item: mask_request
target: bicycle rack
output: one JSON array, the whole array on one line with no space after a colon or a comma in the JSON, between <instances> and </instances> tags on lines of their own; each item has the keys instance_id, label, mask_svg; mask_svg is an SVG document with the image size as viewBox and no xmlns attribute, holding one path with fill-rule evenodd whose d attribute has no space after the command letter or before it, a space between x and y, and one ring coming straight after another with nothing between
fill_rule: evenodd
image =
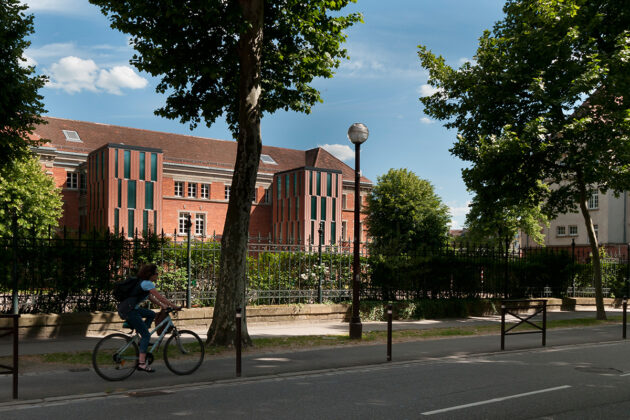
<instances>
[{"instance_id":1,"label":"bicycle rack","mask_svg":"<svg viewBox=\"0 0 630 420\"><path fill-rule=\"evenodd\" d=\"M505 350L505 335L531 334L542 333L542 346L546 346L546 326L547 300L542 300L503 300L501 303L501 350ZM506 313L515 317L520 321L506 330L505 319ZM528 324L536 329L532 331L509 332L523 324ZM526 317L522 317L515 311L524 309L535 309L534 313ZM542 312L542 326L529 321L534 317ZM536 303L539 305L534 305Z\"/></svg>"}]
</instances>

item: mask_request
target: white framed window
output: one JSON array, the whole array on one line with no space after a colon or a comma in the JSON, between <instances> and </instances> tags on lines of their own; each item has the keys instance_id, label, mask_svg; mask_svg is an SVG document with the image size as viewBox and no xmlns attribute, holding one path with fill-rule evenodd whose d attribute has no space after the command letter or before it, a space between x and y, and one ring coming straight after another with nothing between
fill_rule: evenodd
<instances>
[{"instance_id":1,"label":"white framed window","mask_svg":"<svg viewBox=\"0 0 630 420\"><path fill-rule=\"evenodd\" d=\"M344 194L342 196L342 209L347 209L347 196L348 195ZM345 241L345 237L344 235L344 239Z\"/></svg>"},{"instance_id":2,"label":"white framed window","mask_svg":"<svg viewBox=\"0 0 630 420\"><path fill-rule=\"evenodd\" d=\"M183 197L184 183L185 182L179 181L175 181L174 184L174 196L179 197Z\"/></svg>"},{"instance_id":3,"label":"white framed window","mask_svg":"<svg viewBox=\"0 0 630 420\"><path fill-rule=\"evenodd\" d=\"M187 212L181 212L180 214L179 212L178 225L178 234L182 235L186 235L187 233L186 225L187 223L189 213Z\"/></svg>"},{"instance_id":4,"label":"white framed window","mask_svg":"<svg viewBox=\"0 0 630 420\"><path fill-rule=\"evenodd\" d=\"M556 229L556 235L559 236L566 236L566 226L557 226Z\"/></svg>"},{"instance_id":5,"label":"white framed window","mask_svg":"<svg viewBox=\"0 0 630 420\"><path fill-rule=\"evenodd\" d=\"M72 172L67 172L67 174L66 187L70 189L77 189L78 187L78 173Z\"/></svg>"},{"instance_id":6,"label":"white framed window","mask_svg":"<svg viewBox=\"0 0 630 420\"><path fill-rule=\"evenodd\" d=\"M587 206L589 210L595 210L599 208L599 202L598 191L594 191L591 195L587 202Z\"/></svg>"},{"instance_id":7,"label":"white framed window","mask_svg":"<svg viewBox=\"0 0 630 420\"><path fill-rule=\"evenodd\" d=\"M201 236L205 235L205 214L199 214L199 213L195 215L195 235Z\"/></svg>"},{"instance_id":8,"label":"white framed window","mask_svg":"<svg viewBox=\"0 0 630 420\"><path fill-rule=\"evenodd\" d=\"M231 186L226 185L224 189L225 193L225 200L229 200L230 196Z\"/></svg>"},{"instance_id":9,"label":"white framed window","mask_svg":"<svg viewBox=\"0 0 630 420\"><path fill-rule=\"evenodd\" d=\"M266 204L270 204L271 202L271 189L266 189L264 195L263 202Z\"/></svg>"},{"instance_id":10,"label":"white framed window","mask_svg":"<svg viewBox=\"0 0 630 420\"><path fill-rule=\"evenodd\" d=\"M188 186L188 196L191 197L196 197L197 195L197 184L195 183L190 183L189 181Z\"/></svg>"},{"instance_id":11,"label":"white framed window","mask_svg":"<svg viewBox=\"0 0 630 420\"><path fill-rule=\"evenodd\" d=\"M68 130L62 130L63 133L65 137L66 141L82 143L82 141L80 137L76 131Z\"/></svg>"},{"instance_id":12,"label":"white framed window","mask_svg":"<svg viewBox=\"0 0 630 420\"><path fill-rule=\"evenodd\" d=\"M209 185L207 184L201 184L200 191L200 197L204 199L208 199L209 197Z\"/></svg>"},{"instance_id":13,"label":"white framed window","mask_svg":"<svg viewBox=\"0 0 630 420\"><path fill-rule=\"evenodd\" d=\"M277 165L277 162L269 155L265 154L261 154L260 159L263 163Z\"/></svg>"},{"instance_id":14,"label":"white framed window","mask_svg":"<svg viewBox=\"0 0 630 420\"><path fill-rule=\"evenodd\" d=\"M569 227L568 225L569 236L578 236L578 226L576 225L570 225Z\"/></svg>"},{"instance_id":15,"label":"white framed window","mask_svg":"<svg viewBox=\"0 0 630 420\"><path fill-rule=\"evenodd\" d=\"M343 241L347 241L347 221L342 221L342 229L341 236Z\"/></svg>"}]
</instances>

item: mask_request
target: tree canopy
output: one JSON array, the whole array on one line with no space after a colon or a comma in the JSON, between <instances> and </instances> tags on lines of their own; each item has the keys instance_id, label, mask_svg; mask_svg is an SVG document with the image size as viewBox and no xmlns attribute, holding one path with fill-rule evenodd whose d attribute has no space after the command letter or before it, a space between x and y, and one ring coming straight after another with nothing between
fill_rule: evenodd
<instances>
[{"instance_id":1,"label":"tree canopy","mask_svg":"<svg viewBox=\"0 0 630 420\"><path fill-rule=\"evenodd\" d=\"M458 129L458 138L451 152L471 165L462 171L466 186L478 196L473 203L473 217L489 220L499 211L513 211L517 220L539 211L550 219L562 213L581 210L593 251L596 276L594 283L598 305L598 318L604 318L597 244L586 202L593 190L617 192L630 188L630 141L630 110L627 102L630 95L630 3L610 0L508 0L504 7L505 17L482 35L474 60L455 70L446 64L444 58L435 56L426 46L419 46L421 63L430 73L429 83L439 91L431 96L421 98L427 114L445 122L446 127Z\"/></svg>"},{"instance_id":2,"label":"tree canopy","mask_svg":"<svg viewBox=\"0 0 630 420\"><path fill-rule=\"evenodd\" d=\"M282 109L309 113L313 105L322 100L320 93L309 84L317 77L329 78L347 53L340 45L347 39L343 30L362 19L360 14L343 15L339 12L353 0L314 0L306 2L295 0L266 1L262 0L188 0L89 0L110 17L112 27L131 35L133 46L138 53L130 62L139 69L161 78L156 91L169 95L164 106L154 112L159 115L196 126L203 120L208 126L224 115L238 143L231 193L223 233L220 266L221 278L217 286L217 297L207 341L222 345L233 345L236 336L235 309L246 307L245 292L248 232L250 216L262 145L260 122L263 114ZM247 332L245 311L243 318L243 342L248 345L251 341Z\"/></svg>"},{"instance_id":3,"label":"tree canopy","mask_svg":"<svg viewBox=\"0 0 630 420\"><path fill-rule=\"evenodd\" d=\"M238 51L242 36L251 24L243 11L242 4L253 5L259 1L232 1L212 0L208 1L146 0L89 0L110 16L112 27L132 36L132 44L137 53L130 62L140 70L161 78L156 91L169 95L164 106L154 112L158 115L188 123L193 127L202 122L209 126L224 114L236 138L239 128L239 99L243 93L239 86L241 67ZM260 52L260 112L272 113L279 109L309 113L314 104L322 101L320 92L309 85L315 77L330 78L342 59L347 57L347 51L340 46L346 40L345 29L362 18L359 14L341 15L337 13L353 0L332 1L328 0L307 1L283 0L263 2Z\"/></svg>"},{"instance_id":4,"label":"tree canopy","mask_svg":"<svg viewBox=\"0 0 630 420\"><path fill-rule=\"evenodd\" d=\"M61 193L54 183L54 179L43 172L37 159L32 156L25 156L14 160L0 167L0 236L13 236L12 223L13 216L17 215L18 235L23 237L27 236L47 234L49 226L54 228L58 226L58 222L62 212L62 206Z\"/></svg>"},{"instance_id":5,"label":"tree canopy","mask_svg":"<svg viewBox=\"0 0 630 420\"><path fill-rule=\"evenodd\" d=\"M366 220L369 233L373 241L370 246L373 252L395 255L402 253L412 253L424 246L442 246L446 241L450 216L448 208L435 193L430 182L420 178L413 172L407 169L390 169L386 174L378 178L377 183L367 197Z\"/></svg>"},{"instance_id":6,"label":"tree canopy","mask_svg":"<svg viewBox=\"0 0 630 420\"><path fill-rule=\"evenodd\" d=\"M24 55L24 50L31 44L25 38L33 32L33 16L24 13L28 6L17 0L5 0L0 3L0 69L0 166L7 164L15 159L27 156L29 152L29 146L38 143L29 139L28 135L32 133L35 125L45 123L40 115L45 112L38 90L43 86L46 80L45 76L34 76L35 71L33 66L27 66Z\"/></svg>"}]
</instances>

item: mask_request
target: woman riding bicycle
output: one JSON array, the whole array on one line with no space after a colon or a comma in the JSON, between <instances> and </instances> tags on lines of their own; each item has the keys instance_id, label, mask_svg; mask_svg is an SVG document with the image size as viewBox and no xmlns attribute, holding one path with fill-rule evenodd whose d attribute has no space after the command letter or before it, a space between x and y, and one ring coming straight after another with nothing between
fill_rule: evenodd
<instances>
[{"instance_id":1,"label":"woman riding bicycle","mask_svg":"<svg viewBox=\"0 0 630 420\"><path fill-rule=\"evenodd\" d=\"M138 306L148 298L151 302L159 306L163 309L170 307L178 310L182 307L175 305L158 292L155 285L158 275L156 264L146 264L141 266L137 273L138 283L128 298L122 301L118 306L118 312L121 318L127 321L127 323L141 335L139 346L140 351L139 356L137 370L151 373L156 371L146 363L146 356L151 336L149 328L156 316L155 312L149 309Z\"/></svg>"}]
</instances>

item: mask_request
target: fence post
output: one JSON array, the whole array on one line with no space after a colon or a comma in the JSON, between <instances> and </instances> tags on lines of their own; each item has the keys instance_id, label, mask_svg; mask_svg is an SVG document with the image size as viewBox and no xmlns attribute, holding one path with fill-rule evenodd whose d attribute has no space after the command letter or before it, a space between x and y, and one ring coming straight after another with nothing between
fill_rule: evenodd
<instances>
[{"instance_id":1,"label":"fence post","mask_svg":"<svg viewBox=\"0 0 630 420\"><path fill-rule=\"evenodd\" d=\"M388 328L387 335L387 361L391 361L392 359L392 319L393 315L392 304L388 304L387 311Z\"/></svg>"},{"instance_id":2,"label":"fence post","mask_svg":"<svg viewBox=\"0 0 630 420\"><path fill-rule=\"evenodd\" d=\"M319 263L318 274L318 303L321 304L323 300L322 295L322 247L324 228L324 222L320 220L320 224L318 232L319 234L319 260L318 265Z\"/></svg>"},{"instance_id":3,"label":"fence post","mask_svg":"<svg viewBox=\"0 0 630 420\"><path fill-rule=\"evenodd\" d=\"M507 235L506 234L505 241L505 260L504 281L504 298L508 298L508 280L509 260L509 254L508 250L509 244L509 239Z\"/></svg>"},{"instance_id":4,"label":"fence post","mask_svg":"<svg viewBox=\"0 0 630 420\"><path fill-rule=\"evenodd\" d=\"M12 278L13 282L12 301L12 311L15 316L19 313L18 278L17 272L18 262L18 235L17 214L13 213L12 221L13 239L12 237L13 257Z\"/></svg>"},{"instance_id":5,"label":"fence post","mask_svg":"<svg viewBox=\"0 0 630 420\"><path fill-rule=\"evenodd\" d=\"M506 306L502 302L501 307L501 350L504 350L505 346L505 322Z\"/></svg>"},{"instance_id":6,"label":"fence post","mask_svg":"<svg viewBox=\"0 0 630 420\"><path fill-rule=\"evenodd\" d=\"M239 377L241 376L241 354L242 334L241 330L242 310L241 308L237 308L236 311L236 344L235 342L236 348L236 376Z\"/></svg>"},{"instance_id":7,"label":"fence post","mask_svg":"<svg viewBox=\"0 0 630 420\"><path fill-rule=\"evenodd\" d=\"M573 291L573 295L574 299L576 297L575 280L575 240L573 237L572 240L571 246L572 252L572 273Z\"/></svg>"},{"instance_id":8,"label":"fence post","mask_svg":"<svg viewBox=\"0 0 630 420\"><path fill-rule=\"evenodd\" d=\"M189 212L186 216L187 246L187 282L186 305L189 310L191 307L191 230L192 224L191 219L191 215Z\"/></svg>"}]
</instances>

